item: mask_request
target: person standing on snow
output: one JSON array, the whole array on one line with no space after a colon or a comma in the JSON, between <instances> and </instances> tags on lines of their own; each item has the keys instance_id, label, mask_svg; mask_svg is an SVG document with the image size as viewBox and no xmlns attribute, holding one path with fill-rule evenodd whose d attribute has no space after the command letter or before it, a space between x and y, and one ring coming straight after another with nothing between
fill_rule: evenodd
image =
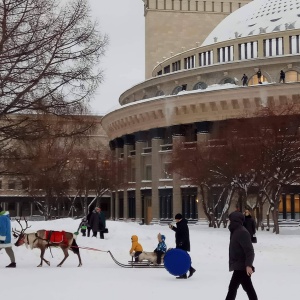
<instances>
[{"instance_id":1,"label":"person standing on snow","mask_svg":"<svg viewBox=\"0 0 300 300\"><path fill-rule=\"evenodd\" d=\"M257 76L259 85L260 84L262 84L261 78L262 74L260 69L258 69L257 74L256 72Z\"/></svg>"},{"instance_id":2,"label":"person standing on snow","mask_svg":"<svg viewBox=\"0 0 300 300\"><path fill-rule=\"evenodd\" d=\"M11 263L7 266L5 267L10 268L15 268L16 266L15 258L14 253L12 249L11 238L11 225L10 216L8 211L4 211L2 207L0 205L0 251L3 247L11 260Z\"/></svg>"},{"instance_id":3,"label":"person standing on snow","mask_svg":"<svg viewBox=\"0 0 300 300\"><path fill-rule=\"evenodd\" d=\"M99 225L100 239L104 239L104 234L106 226L106 220L105 216L100 207L97 207L96 210L99 215Z\"/></svg>"},{"instance_id":4,"label":"person standing on snow","mask_svg":"<svg viewBox=\"0 0 300 300\"><path fill-rule=\"evenodd\" d=\"M279 83L282 83L280 82L285 83L285 73L282 69L280 72L280 78Z\"/></svg>"},{"instance_id":5,"label":"person standing on snow","mask_svg":"<svg viewBox=\"0 0 300 300\"><path fill-rule=\"evenodd\" d=\"M246 74L243 74L243 77L241 79L243 86L247 86L248 78Z\"/></svg>"},{"instance_id":6,"label":"person standing on snow","mask_svg":"<svg viewBox=\"0 0 300 300\"><path fill-rule=\"evenodd\" d=\"M177 249L181 249L188 252L190 251L189 229L187 224L188 222L180 213L175 215L176 226L172 226L170 223L169 228L175 231L175 237L176 247ZM187 278L187 274L184 274L175 278L179 279L183 279L190 278L196 270L191 266L190 267L189 271L189 275Z\"/></svg>"},{"instance_id":7,"label":"person standing on snow","mask_svg":"<svg viewBox=\"0 0 300 300\"><path fill-rule=\"evenodd\" d=\"M243 289L244 289L248 296L249 300L258 300L257 295L254 288L251 280L251 276L254 271L253 263L255 254L250 235L246 228L243 225L244 219L244 215L240 212L234 211L229 216L230 225L228 227L230 231L229 258L229 271L233 271L233 274L229 286L227 295L225 300L235 300L239 286L242 285Z\"/></svg>"}]
</instances>

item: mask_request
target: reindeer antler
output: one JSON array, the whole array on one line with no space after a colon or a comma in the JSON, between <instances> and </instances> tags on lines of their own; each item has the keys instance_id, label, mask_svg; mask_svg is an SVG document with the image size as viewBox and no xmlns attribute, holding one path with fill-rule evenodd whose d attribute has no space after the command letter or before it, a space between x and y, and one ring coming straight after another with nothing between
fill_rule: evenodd
<instances>
[{"instance_id":1,"label":"reindeer antler","mask_svg":"<svg viewBox=\"0 0 300 300\"><path fill-rule=\"evenodd\" d=\"M15 230L17 229L13 230L14 236L16 235L19 236L19 235L24 233L26 229L30 228L32 226L28 226L28 221L24 218L25 223L26 227L24 229L21 223L21 219L15 219L19 224L21 228L21 231Z\"/></svg>"}]
</instances>

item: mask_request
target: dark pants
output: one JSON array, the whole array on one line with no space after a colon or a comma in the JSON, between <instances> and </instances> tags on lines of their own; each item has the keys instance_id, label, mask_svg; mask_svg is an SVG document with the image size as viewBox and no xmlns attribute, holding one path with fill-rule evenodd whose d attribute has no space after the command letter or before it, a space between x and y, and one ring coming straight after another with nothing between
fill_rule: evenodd
<instances>
[{"instance_id":1,"label":"dark pants","mask_svg":"<svg viewBox=\"0 0 300 300\"><path fill-rule=\"evenodd\" d=\"M100 231L100 239L104 239L104 231ZM97 237L97 233L99 233L97 231L93 231L93 237Z\"/></svg>"},{"instance_id":2,"label":"dark pants","mask_svg":"<svg viewBox=\"0 0 300 300\"><path fill-rule=\"evenodd\" d=\"M86 236L86 229L81 229L82 236Z\"/></svg>"},{"instance_id":3,"label":"dark pants","mask_svg":"<svg viewBox=\"0 0 300 300\"><path fill-rule=\"evenodd\" d=\"M92 229L93 228L89 227L87 229L87 236L90 237L90 233Z\"/></svg>"},{"instance_id":4,"label":"dark pants","mask_svg":"<svg viewBox=\"0 0 300 300\"><path fill-rule=\"evenodd\" d=\"M161 264L161 258L164 253L163 251L159 251L155 250L155 252L157 256L157 264Z\"/></svg>"},{"instance_id":5,"label":"dark pants","mask_svg":"<svg viewBox=\"0 0 300 300\"><path fill-rule=\"evenodd\" d=\"M135 262L136 262L140 261L138 260L139 256L142 252L140 251L136 251L134 256L135 260Z\"/></svg>"},{"instance_id":6,"label":"dark pants","mask_svg":"<svg viewBox=\"0 0 300 300\"><path fill-rule=\"evenodd\" d=\"M104 231L101 230L100 233L100 239L104 239Z\"/></svg>"},{"instance_id":7,"label":"dark pants","mask_svg":"<svg viewBox=\"0 0 300 300\"><path fill-rule=\"evenodd\" d=\"M246 270L235 270L233 273L229 286L228 291L228 293L226 297L226 300L232 300L236 299L237 291L240 285L242 285L243 289L244 289L248 296L249 300L256 300L258 299L256 293L252 284L251 277L247 275Z\"/></svg>"},{"instance_id":8,"label":"dark pants","mask_svg":"<svg viewBox=\"0 0 300 300\"><path fill-rule=\"evenodd\" d=\"M193 272L196 270L192 267L192 263L191 261L191 265L189 271L190 273L192 271ZM176 246L177 249L179 249L183 250L187 252L186 250L182 249L181 248ZM188 275L186 274L181 274L184 275Z\"/></svg>"}]
</instances>

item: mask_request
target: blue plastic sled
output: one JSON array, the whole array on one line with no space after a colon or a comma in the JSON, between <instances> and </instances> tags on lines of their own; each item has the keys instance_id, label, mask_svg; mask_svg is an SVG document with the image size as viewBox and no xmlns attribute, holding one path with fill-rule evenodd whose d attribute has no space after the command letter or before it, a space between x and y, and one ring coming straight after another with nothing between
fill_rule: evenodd
<instances>
[{"instance_id":1,"label":"blue plastic sled","mask_svg":"<svg viewBox=\"0 0 300 300\"><path fill-rule=\"evenodd\" d=\"M180 276L186 273L190 269L191 263L191 259L189 255L186 251L179 249L170 249L172 250L168 250L164 257L164 266L167 271L171 274L175 276Z\"/></svg>"}]
</instances>

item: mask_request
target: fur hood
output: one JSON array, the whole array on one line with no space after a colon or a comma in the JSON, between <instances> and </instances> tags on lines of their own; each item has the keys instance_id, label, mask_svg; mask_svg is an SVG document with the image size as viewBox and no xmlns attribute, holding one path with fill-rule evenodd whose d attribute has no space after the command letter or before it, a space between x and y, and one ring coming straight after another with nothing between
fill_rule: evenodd
<instances>
[{"instance_id":1,"label":"fur hood","mask_svg":"<svg viewBox=\"0 0 300 300\"><path fill-rule=\"evenodd\" d=\"M131 238L132 242L138 242L138 236L137 235L133 235Z\"/></svg>"}]
</instances>

